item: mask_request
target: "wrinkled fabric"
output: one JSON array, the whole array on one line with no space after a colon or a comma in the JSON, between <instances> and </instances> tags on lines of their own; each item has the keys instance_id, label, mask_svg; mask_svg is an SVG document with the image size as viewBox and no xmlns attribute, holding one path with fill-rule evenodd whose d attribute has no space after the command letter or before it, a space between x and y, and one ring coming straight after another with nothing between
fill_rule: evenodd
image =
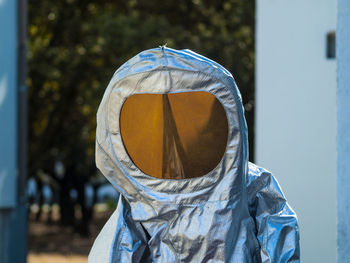
<instances>
[{"instance_id":1,"label":"wrinkled fabric","mask_svg":"<svg viewBox=\"0 0 350 263\"><path fill-rule=\"evenodd\" d=\"M177 50L161 47L142 52L127 62L116 71L105 92L97 114L96 149L96 163L98 168L121 194L117 208L97 238L89 255L89 263L134 262L267 262L271 263L284 262L299 262L299 235L296 215L287 202L275 178L266 170L248 162L247 128L240 94L232 76L226 69L214 62L189 50ZM135 94L165 94L191 91L204 91L213 94L220 102L225 110L229 127L226 151L220 162L214 169L204 176L188 179L160 179L145 174L133 163L126 150L122 140L120 129L120 113L123 104L128 97Z\"/></svg>"}]
</instances>

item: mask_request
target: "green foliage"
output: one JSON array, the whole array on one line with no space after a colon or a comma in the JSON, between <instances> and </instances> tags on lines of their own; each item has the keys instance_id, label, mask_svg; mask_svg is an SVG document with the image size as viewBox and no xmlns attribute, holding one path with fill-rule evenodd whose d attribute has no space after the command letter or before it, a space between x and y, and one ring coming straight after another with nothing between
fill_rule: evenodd
<instances>
[{"instance_id":1,"label":"green foliage","mask_svg":"<svg viewBox=\"0 0 350 263\"><path fill-rule=\"evenodd\" d=\"M68 167L72 165L76 166L75 171L83 175L94 175L94 163L95 115L104 90L115 70L123 63L140 51L167 43L169 47L178 49L189 48L220 63L233 73L242 93L246 108L246 114L250 131L250 141L252 146L253 125L254 77L254 0L228 0L224 1L210 0L175 1L117 0L113 1L105 0L30 0L28 4L29 12L29 45L28 60L29 72L27 82L29 89L29 174L34 175L39 169L51 171L53 167L53 161L59 159Z\"/></svg>"}]
</instances>

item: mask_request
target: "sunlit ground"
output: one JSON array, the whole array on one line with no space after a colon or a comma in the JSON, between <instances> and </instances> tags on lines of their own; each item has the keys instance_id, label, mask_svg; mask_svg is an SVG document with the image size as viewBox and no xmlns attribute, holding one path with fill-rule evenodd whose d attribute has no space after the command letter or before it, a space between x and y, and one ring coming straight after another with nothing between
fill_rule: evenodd
<instances>
[{"instance_id":1,"label":"sunlit ground","mask_svg":"<svg viewBox=\"0 0 350 263\"><path fill-rule=\"evenodd\" d=\"M95 239L101 229L113 211L100 206L95 207L95 215L89 226L90 234L85 237L78 234L70 227L64 227L59 224L59 212L58 207L54 207L52 214L52 221L48 222L48 210L44 208L42 215L38 221L35 215L36 209L31 209L29 216L28 247L28 263L80 263L87 262L88 254Z\"/></svg>"},{"instance_id":2,"label":"sunlit ground","mask_svg":"<svg viewBox=\"0 0 350 263\"><path fill-rule=\"evenodd\" d=\"M67 256L56 254L29 254L28 259L28 263L86 263L87 261L87 257L85 256L79 256L75 255Z\"/></svg>"}]
</instances>

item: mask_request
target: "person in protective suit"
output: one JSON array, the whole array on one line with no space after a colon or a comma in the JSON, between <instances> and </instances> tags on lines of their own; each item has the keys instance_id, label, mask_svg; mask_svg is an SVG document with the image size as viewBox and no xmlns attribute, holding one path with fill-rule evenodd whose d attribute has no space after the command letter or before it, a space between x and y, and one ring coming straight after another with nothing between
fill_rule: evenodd
<instances>
[{"instance_id":1,"label":"person in protective suit","mask_svg":"<svg viewBox=\"0 0 350 263\"><path fill-rule=\"evenodd\" d=\"M266 170L248 162L247 128L240 93L231 74L223 67L211 60L188 50L176 50L164 47L143 51L128 61L116 71L105 92L97 114L96 151L96 164L99 169L119 192L120 196L117 208L96 239L89 256L89 263L136 262L270 262L299 262L299 233L296 215L287 202L275 178Z\"/></svg>"}]
</instances>

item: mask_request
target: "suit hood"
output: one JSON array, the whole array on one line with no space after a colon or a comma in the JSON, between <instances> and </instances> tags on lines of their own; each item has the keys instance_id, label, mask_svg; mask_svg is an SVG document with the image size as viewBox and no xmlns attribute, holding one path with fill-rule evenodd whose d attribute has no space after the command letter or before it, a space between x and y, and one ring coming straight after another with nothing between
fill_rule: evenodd
<instances>
[{"instance_id":1,"label":"suit hood","mask_svg":"<svg viewBox=\"0 0 350 263\"><path fill-rule=\"evenodd\" d=\"M231 191L230 186L234 188L245 185L245 176L247 169L248 148L247 143L247 131L240 94L233 77L226 69L209 59L199 55L189 50L176 50L164 47L142 51L123 65L115 72L105 92L97 114L96 157L97 166L113 185L126 199L133 206L138 206L141 199L145 205L143 209L155 210L163 203L188 203L227 199ZM215 168L205 175L195 178L177 180L156 178L146 174L135 165L129 155L122 140L120 122L121 111L124 103L131 96L137 94L169 94L186 92L207 92L215 96L225 110L228 124L228 133L227 144L224 154L219 163ZM220 186L226 185L224 193ZM156 214L160 211L152 211Z\"/></svg>"}]
</instances>

